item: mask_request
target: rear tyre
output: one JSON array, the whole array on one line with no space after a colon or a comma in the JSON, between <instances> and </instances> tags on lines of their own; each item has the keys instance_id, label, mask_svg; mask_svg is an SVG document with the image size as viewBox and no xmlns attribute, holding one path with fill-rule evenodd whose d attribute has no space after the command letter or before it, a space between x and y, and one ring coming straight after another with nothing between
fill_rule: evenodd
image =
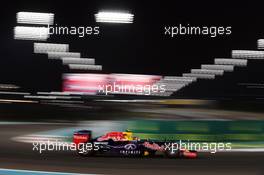
<instances>
[{"instance_id":1,"label":"rear tyre","mask_svg":"<svg viewBox=\"0 0 264 175\"><path fill-rule=\"evenodd\" d=\"M77 154L84 157L88 157L93 156L95 152L94 151L93 149L87 149L85 145L88 143L83 143L85 144L80 144L77 150Z\"/></svg>"}]
</instances>

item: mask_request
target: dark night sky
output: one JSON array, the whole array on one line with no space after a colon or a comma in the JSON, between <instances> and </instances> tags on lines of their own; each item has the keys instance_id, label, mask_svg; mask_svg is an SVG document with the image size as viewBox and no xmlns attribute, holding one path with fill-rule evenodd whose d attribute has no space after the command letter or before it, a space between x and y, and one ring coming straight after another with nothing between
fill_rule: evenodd
<instances>
[{"instance_id":1,"label":"dark night sky","mask_svg":"<svg viewBox=\"0 0 264 175\"><path fill-rule=\"evenodd\" d=\"M94 14L100 10L105 10L120 9L132 12L135 15L134 24L100 24L100 36L86 36L85 38L59 36L52 36L47 42L66 43L70 43L70 51L81 52L83 57L95 57L97 64L102 64L104 72L109 73L129 73L146 74L169 75L181 75L181 73L188 72L192 68L198 68L203 63L213 63L214 57L230 57L231 49L255 49L257 39L262 37L264 33L263 14L263 6L255 4L251 1L245 4L220 1L199 2L193 3L189 1L185 3L178 1L161 0L155 1L115 0L95 0L55 1L40 0L36 1L7 1L5 6L3 0L1 7L1 52L0 81L5 82L12 82L30 89L41 90L57 90L61 87L60 76L63 69L59 62L49 62L45 56L37 56L32 54L33 41L15 41L13 38L13 29L16 24L16 13L20 11L45 12L55 13L55 23L64 26L93 26L97 25L94 20ZM178 26L180 23L196 26L232 26L232 35L213 38L206 36L186 36L170 38L164 35L164 26L173 25Z\"/></svg>"}]
</instances>

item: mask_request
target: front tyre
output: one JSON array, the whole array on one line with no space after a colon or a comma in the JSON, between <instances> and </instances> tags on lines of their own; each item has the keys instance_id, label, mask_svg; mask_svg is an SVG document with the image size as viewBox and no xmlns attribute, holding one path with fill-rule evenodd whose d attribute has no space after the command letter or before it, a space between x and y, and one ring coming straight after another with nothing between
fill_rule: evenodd
<instances>
[{"instance_id":1,"label":"front tyre","mask_svg":"<svg viewBox=\"0 0 264 175\"><path fill-rule=\"evenodd\" d=\"M165 155L166 157L171 158L177 158L182 156L181 153L182 152L178 150L174 151L170 150L166 150Z\"/></svg>"}]
</instances>

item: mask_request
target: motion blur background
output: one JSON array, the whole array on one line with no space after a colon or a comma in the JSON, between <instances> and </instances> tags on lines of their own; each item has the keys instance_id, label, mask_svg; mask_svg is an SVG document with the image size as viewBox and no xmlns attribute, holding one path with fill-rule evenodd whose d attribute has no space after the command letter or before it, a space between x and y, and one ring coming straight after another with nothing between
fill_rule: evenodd
<instances>
[{"instance_id":1,"label":"motion blur background","mask_svg":"<svg viewBox=\"0 0 264 175\"><path fill-rule=\"evenodd\" d=\"M135 84L140 82L138 74L147 75L146 81L150 82L148 75L154 75L159 77L159 81L165 80L165 76L182 77L182 73L189 73L191 69L200 69L202 64L214 64L214 58L229 58L236 59L232 50L252 50L261 51L259 39L263 39L264 30L262 5L251 2L190 2L186 3L175 1L135 1L129 0L51 1L47 0L33 1L12 1L2 2L1 8L0 45L1 60L0 67L0 168L23 169L31 170L110 174L135 174L172 173L179 171L183 174L199 173L204 174L264 174L262 168L264 144L263 102L264 96L264 58L263 53L258 53L258 59L247 59L247 66L234 66L234 70L230 72L224 72L224 76L216 76L212 79L199 78L195 81L182 88L171 90L169 96L157 95L117 94L104 95L93 92L85 93L81 90L75 89L73 94L65 92L65 75L88 74L92 77L100 74L114 76L124 74L123 82L130 81ZM93 158L84 158L76 157L74 153L62 152L52 152L41 154L32 151L30 140L54 138L70 140L73 132L79 129L92 129L98 136L108 131L131 129L138 137L162 140L168 138L204 142L232 142L233 151L215 154L201 153L201 157L197 160L168 160L160 157L151 159L133 159L97 157ZM46 54L35 54L33 45L39 41L14 39L14 27L24 25L17 23L16 14L22 12L31 12L54 13L54 23L61 26L100 26L100 35L86 35L82 38L75 35L53 35L45 42L68 44L71 52L80 52L83 58L94 58L96 65L102 65L102 70L71 70L69 66L62 64L61 60L48 58ZM171 38L164 35L164 26L178 26L179 24L197 26L232 26L232 34L214 37L204 35L196 36L185 35ZM128 12L134 15L134 21L130 24L97 23L94 14L104 10ZM97 83L89 81L85 86L93 86ZM130 79L135 74L135 80Z\"/></svg>"}]
</instances>

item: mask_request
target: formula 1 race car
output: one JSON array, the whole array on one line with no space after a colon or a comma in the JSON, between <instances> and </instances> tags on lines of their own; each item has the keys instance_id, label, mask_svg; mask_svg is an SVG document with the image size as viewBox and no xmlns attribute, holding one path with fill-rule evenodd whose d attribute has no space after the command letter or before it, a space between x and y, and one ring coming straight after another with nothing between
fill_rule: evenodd
<instances>
[{"instance_id":1,"label":"formula 1 race car","mask_svg":"<svg viewBox=\"0 0 264 175\"><path fill-rule=\"evenodd\" d=\"M157 153L161 153L167 157L172 158L177 158L175 157L184 158L197 158L197 151L182 149L174 149L177 143L175 142L173 143L169 142L142 140L136 137L133 137L133 133L131 131L121 132L109 132L103 135L92 139L92 131L86 130L82 130L74 133L73 142L76 146L76 150L79 155L84 156L104 155L121 156L153 156Z\"/></svg>"}]
</instances>

